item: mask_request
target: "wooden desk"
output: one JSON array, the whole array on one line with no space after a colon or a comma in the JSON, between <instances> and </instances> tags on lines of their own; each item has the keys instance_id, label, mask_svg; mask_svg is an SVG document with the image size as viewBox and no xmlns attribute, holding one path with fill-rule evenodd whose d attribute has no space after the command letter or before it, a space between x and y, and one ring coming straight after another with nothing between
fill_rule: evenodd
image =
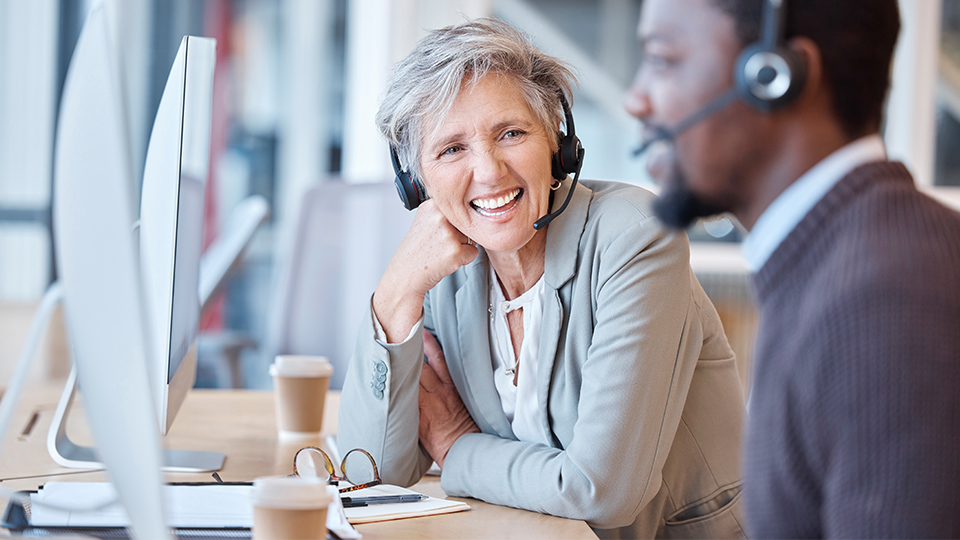
<instances>
[{"instance_id":1,"label":"wooden desk","mask_svg":"<svg viewBox=\"0 0 960 540\"><path fill-rule=\"evenodd\" d=\"M247 481L260 476L291 474L293 454L305 443L284 444L277 441L273 393L239 390L194 390L188 396L164 444L173 448L223 451L227 456L224 467L219 473L224 481ZM459 499L473 507L468 512L358 525L365 539L398 538L585 538L596 539L586 522L561 518L489 504L473 499ZM51 384L26 389L18 409L17 414L0 456L0 485L13 489L35 489L47 481L107 481L104 471L84 471L65 469L55 464L46 451L46 437L61 387ZM77 443L90 444L89 434L81 410L83 405L75 403L68 425L68 433ZM339 394L331 393L328 397L324 421L325 431L335 432ZM446 498L438 477L425 477L413 489L432 496ZM177 474L167 474L167 481L212 481L209 474Z\"/></svg>"}]
</instances>

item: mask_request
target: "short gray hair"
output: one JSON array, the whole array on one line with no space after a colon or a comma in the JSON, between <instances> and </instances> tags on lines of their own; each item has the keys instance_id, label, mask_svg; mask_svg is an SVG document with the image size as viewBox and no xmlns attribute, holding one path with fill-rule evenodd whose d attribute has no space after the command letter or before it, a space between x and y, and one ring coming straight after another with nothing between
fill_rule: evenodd
<instances>
[{"instance_id":1,"label":"short gray hair","mask_svg":"<svg viewBox=\"0 0 960 540\"><path fill-rule=\"evenodd\" d=\"M555 131L564 119L560 95L572 104L572 84L576 81L572 69L559 59L545 54L535 47L527 35L500 20L489 18L482 18L435 30L419 41L412 52L398 64L385 93L376 117L378 127L388 143L396 149L401 162L411 174L421 179L420 161L421 147L426 122L431 120L439 126L465 84L475 84L487 74L506 75L517 82L528 104L548 133Z\"/></svg>"}]
</instances>

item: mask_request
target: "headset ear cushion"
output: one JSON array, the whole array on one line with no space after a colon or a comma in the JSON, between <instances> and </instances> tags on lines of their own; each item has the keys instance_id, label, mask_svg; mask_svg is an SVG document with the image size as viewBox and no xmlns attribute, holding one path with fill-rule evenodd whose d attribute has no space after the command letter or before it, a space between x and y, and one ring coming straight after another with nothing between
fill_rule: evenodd
<instances>
[{"instance_id":1,"label":"headset ear cushion","mask_svg":"<svg viewBox=\"0 0 960 540\"><path fill-rule=\"evenodd\" d=\"M555 179L562 180L566 179L567 175L576 172L578 167L580 143L578 138L574 135L567 136L561 133L559 147L557 152L553 154L552 165L552 174Z\"/></svg>"},{"instance_id":2,"label":"headset ear cushion","mask_svg":"<svg viewBox=\"0 0 960 540\"><path fill-rule=\"evenodd\" d=\"M414 210L426 199L417 182L413 179L409 173L402 171L395 176L395 186L402 203L407 210Z\"/></svg>"},{"instance_id":3,"label":"headset ear cushion","mask_svg":"<svg viewBox=\"0 0 960 540\"><path fill-rule=\"evenodd\" d=\"M558 180L562 180L566 179L567 175L563 170L561 156L559 150L552 155L551 169L551 173L553 178Z\"/></svg>"}]
</instances>

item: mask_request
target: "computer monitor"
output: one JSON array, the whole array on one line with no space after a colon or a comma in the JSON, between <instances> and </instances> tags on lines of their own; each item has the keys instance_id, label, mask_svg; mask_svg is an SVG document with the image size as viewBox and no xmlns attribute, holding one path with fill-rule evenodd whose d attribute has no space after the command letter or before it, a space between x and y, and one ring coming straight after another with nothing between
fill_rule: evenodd
<instances>
[{"instance_id":1,"label":"computer monitor","mask_svg":"<svg viewBox=\"0 0 960 540\"><path fill-rule=\"evenodd\" d=\"M151 333L144 323L140 272L131 227L133 219L132 176L116 49L111 42L104 5L98 4L89 16L80 35L65 79L57 129L54 172L53 222L59 285L62 289L64 313L74 364L71 379L78 378L84 393L84 406L89 424L97 444L97 453L59 438L59 449L76 458L95 457L104 463L131 520L137 538L167 537L163 516L160 437L156 427L146 367ZM61 419L70 402L57 407Z\"/></svg>"},{"instance_id":2,"label":"computer monitor","mask_svg":"<svg viewBox=\"0 0 960 540\"><path fill-rule=\"evenodd\" d=\"M205 185L207 173L215 47L213 38L184 37L162 94L148 146L141 197L141 214L139 222L139 256L134 259L142 301L138 306L145 336L138 354L145 362L154 408L159 433L167 433L185 397L194 384L196 371L196 340L200 310L200 258ZM54 460L65 467L86 468L99 466L99 450L72 443L64 429L74 390L72 377L58 406L48 437L48 448ZM224 453L167 449L163 450L163 468L168 471L194 472L220 470L225 458ZM80 296L85 296L84 305L93 303L102 286L100 275L108 274L121 260L114 261L108 252L99 252L97 263L89 265L101 273L75 280L70 291L64 282L65 305L70 306ZM90 251L87 256L94 256L91 245L107 234L117 235L115 221L102 225L98 232L57 231L65 251ZM126 338L99 328L70 333L71 340L97 339L103 341ZM127 164L127 149L122 140L105 141L102 160L122 159ZM85 135L104 113L92 110L69 137L104 136L95 129L93 135ZM96 217L83 208L70 206L65 214L83 223ZM117 206L116 196L110 197L111 205L98 211L103 217L129 212ZM103 373L109 388L121 388L126 382L121 374ZM113 407L126 407L119 394L111 390L98 399L114 399ZM129 219L121 229L126 241L134 245ZM66 156L67 164L85 156ZM88 388L80 369L81 388ZM83 321L68 320L68 324L83 325Z\"/></svg>"},{"instance_id":3,"label":"computer monitor","mask_svg":"<svg viewBox=\"0 0 960 540\"><path fill-rule=\"evenodd\" d=\"M159 104L148 147L143 179L140 212L140 262L146 291L148 319L155 337L150 361L160 429L163 434L167 433L187 393L194 386L196 371L196 339L200 316L200 270L205 186L207 181L213 76L215 61L215 39L187 36L182 41L172 67Z\"/></svg>"}]
</instances>

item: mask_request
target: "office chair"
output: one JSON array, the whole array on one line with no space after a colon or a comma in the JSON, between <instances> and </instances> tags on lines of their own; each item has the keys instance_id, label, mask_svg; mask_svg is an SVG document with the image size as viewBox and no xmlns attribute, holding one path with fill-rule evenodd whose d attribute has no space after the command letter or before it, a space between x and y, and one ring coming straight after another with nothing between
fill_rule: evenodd
<instances>
[{"instance_id":1,"label":"office chair","mask_svg":"<svg viewBox=\"0 0 960 540\"><path fill-rule=\"evenodd\" d=\"M263 351L265 366L278 354L306 354L326 356L334 367L330 388L341 389L364 310L370 309L370 299L393 253L408 230L414 215L399 204L393 183L351 184L333 180L316 185L305 193L291 238L280 239L285 251L279 255L274 281L274 296L268 318Z\"/></svg>"}]
</instances>

